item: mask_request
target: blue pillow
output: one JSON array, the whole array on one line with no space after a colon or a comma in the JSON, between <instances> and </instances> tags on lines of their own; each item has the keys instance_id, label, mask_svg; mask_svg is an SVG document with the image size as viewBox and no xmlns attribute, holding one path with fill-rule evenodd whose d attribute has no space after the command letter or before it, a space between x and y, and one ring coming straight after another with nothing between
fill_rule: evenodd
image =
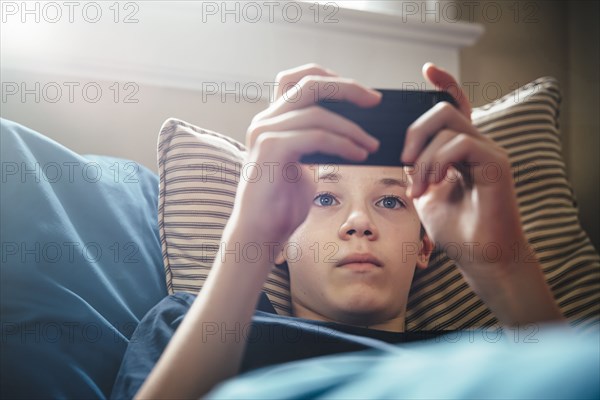
<instances>
[{"instance_id":1,"label":"blue pillow","mask_svg":"<svg viewBox=\"0 0 600 400\"><path fill-rule=\"evenodd\" d=\"M1 398L105 398L109 395L129 339L138 323L147 311L167 295L157 222L158 179L154 173L128 160L96 156L81 156L40 134L13 122L0 119L1 129L1 223L0 227L1 245L0 291L2 348L0 382Z\"/></svg>"}]
</instances>

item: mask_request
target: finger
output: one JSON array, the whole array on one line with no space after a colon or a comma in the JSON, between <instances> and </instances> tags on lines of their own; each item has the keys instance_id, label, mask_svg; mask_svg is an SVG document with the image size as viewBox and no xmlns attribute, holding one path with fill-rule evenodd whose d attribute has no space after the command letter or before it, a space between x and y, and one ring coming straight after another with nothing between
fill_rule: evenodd
<instances>
[{"instance_id":1,"label":"finger","mask_svg":"<svg viewBox=\"0 0 600 400\"><path fill-rule=\"evenodd\" d=\"M501 179L505 179L509 178L510 167L507 159L502 157L503 156L485 141L478 140L470 135L459 133L452 139L438 149L431 158L432 162L439 163L439 165L450 165L461 170L461 174L466 184L471 185L484 185L492 183L496 183ZM417 197L423 194L427 190L428 182L423 186L419 187L419 191L412 189L410 195L413 197Z\"/></svg>"},{"instance_id":2,"label":"finger","mask_svg":"<svg viewBox=\"0 0 600 400\"><path fill-rule=\"evenodd\" d=\"M338 73L314 63L310 63L283 71L277 74L273 100L274 102L281 97L283 93L295 85L304 77L310 75L327 76L331 77L338 76Z\"/></svg>"},{"instance_id":3,"label":"finger","mask_svg":"<svg viewBox=\"0 0 600 400\"><path fill-rule=\"evenodd\" d=\"M378 104L381 100L382 94L379 92L358 83L352 79L310 75L302 78L298 84L283 94L267 111L266 117L271 117L285 113L295 109L305 108L316 103L321 100L332 100L349 101L361 107L372 107Z\"/></svg>"},{"instance_id":4,"label":"finger","mask_svg":"<svg viewBox=\"0 0 600 400\"><path fill-rule=\"evenodd\" d=\"M416 160L427 144L441 129L450 129L475 136L482 136L465 116L448 102L440 102L425 113L409 126L406 133L405 145L402 153L401 160L405 163L412 163Z\"/></svg>"},{"instance_id":5,"label":"finger","mask_svg":"<svg viewBox=\"0 0 600 400\"><path fill-rule=\"evenodd\" d=\"M422 194L421 196L413 198L413 203L417 209L422 212L418 215L424 214L422 218L426 218L429 220L435 220L435 212L436 204L445 203L454 203L461 200L461 193L464 193L464 189L463 178L460 172L454 167L449 167L446 176L441 182L428 186L427 191Z\"/></svg>"},{"instance_id":6,"label":"finger","mask_svg":"<svg viewBox=\"0 0 600 400\"><path fill-rule=\"evenodd\" d=\"M347 138L326 130L320 129L307 129L282 132L267 132L260 136L255 147L268 154L272 161L297 162L302 156L313 153L318 152L341 157L353 161L364 161L368 155L368 151L353 141Z\"/></svg>"},{"instance_id":7,"label":"finger","mask_svg":"<svg viewBox=\"0 0 600 400\"><path fill-rule=\"evenodd\" d=\"M374 152L379 147L379 141L365 131L357 124L338 114L321 107L316 106L312 106L302 109L293 111L267 119L260 120L249 129L249 143L252 147L261 133L266 132L295 130L311 128L319 128L330 131L348 138L352 140L369 151Z\"/></svg>"},{"instance_id":8,"label":"finger","mask_svg":"<svg viewBox=\"0 0 600 400\"><path fill-rule=\"evenodd\" d=\"M454 203L455 201L459 200L459 193L464 193L465 187L465 178L457 168L450 166L447 170L445 175L442 181L430 186L429 194L430 192L432 200L439 199L448 202Z\"/></svg>"},{"instance_id":9,"label":"finger","mask_svg":"<svg viewBox=\"0 0 600 400\"><path fill-rule=\"evenodd\" d=\"M439 164L434 155L446 144L456 137L458 134L457 132L449 129L442 129L433 139L419 156L412 168L412 184L410 190L410 195L419 196L426 191L428 184L433 183L439 183L445 175L448 169L448 165Z\"/></svg>"},{"instance_id":10,"label":"finger","mask_svg":"<svg viewBox=\"0 0 600 400\"><path fill-rule=\"evenodd\" d=\"M460 110L466 118L471 119L472 107L466 94L451 74L430 62L423 65L422 71L423 76L439 90L445 91L452 95L457 102Z\"/></svg>"}]
</instances>

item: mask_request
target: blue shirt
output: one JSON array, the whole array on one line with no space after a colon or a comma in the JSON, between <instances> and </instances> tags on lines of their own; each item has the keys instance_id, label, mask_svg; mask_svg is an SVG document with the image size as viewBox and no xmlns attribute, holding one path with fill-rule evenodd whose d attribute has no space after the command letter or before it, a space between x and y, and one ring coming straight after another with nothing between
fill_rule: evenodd
<instances>
[{"instance_id":1,"label":"blue shirt","mask_svg":"<svg viewBox=\"0 0 600 400\"><path fill-rule=\"evenodd\" d=\"M242 373L266 366L331 354L375 349L384 350L392 350L393 344L428 339L448 332L408 332L400 333L377 330L329 322L312 320L278 315L264 292L261 292L254 316L248 326L229 327L222 329L216 324L207 323L202 333L205 337L212 335L220 335L225 339L246 340L246 346L239 372ZM113 399L133 398L151 371L197 296L180 291L163 299L145 315L133 334L125 354L111 394Z\"/></svg>"}]
</instances>

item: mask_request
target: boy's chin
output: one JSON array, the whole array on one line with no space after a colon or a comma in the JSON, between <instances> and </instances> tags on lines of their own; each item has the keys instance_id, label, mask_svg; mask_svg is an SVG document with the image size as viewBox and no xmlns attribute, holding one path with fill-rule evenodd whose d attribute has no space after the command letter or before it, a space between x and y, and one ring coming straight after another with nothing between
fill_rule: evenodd
<instances>
[{"instance_id":1,"label":"boy's chin","mask_svg":"<svg viewBox=\"0 0 600 400\"><path fill-rule=\"evenodd\" d=\"M342 316L348 318L361 318L359 319L371 318L375 315L389 313L391 305L385 303L381 297L360 295L356 295L348 296L338 300L334 306L338 313Z\"/></svg>"}]
</instances>

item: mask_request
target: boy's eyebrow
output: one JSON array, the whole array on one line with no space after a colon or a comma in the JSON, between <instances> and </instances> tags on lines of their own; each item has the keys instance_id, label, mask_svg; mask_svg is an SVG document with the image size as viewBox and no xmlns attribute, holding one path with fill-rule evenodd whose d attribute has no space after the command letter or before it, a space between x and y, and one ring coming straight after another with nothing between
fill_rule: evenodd
<instances>
[{"instance_id":1,"label":"boy's eyebrow","mask_svg":"<svg viewBox=\"0 0 600 400\"><path fill-rule=\"evenodd\" d=\"M400 186L406 188L408 184L406 180L401 180L393 178L383 178L377 182L386 186Z\"/></svg>"},{"instance_id":2,"label":"boy's eyebrow","mask_svg":"<svg viewBox=\"0 0 600 400\"><path fill-rule=\"evenodd\" d=\"M386 186L398 186L406 188L407 186L407 181L403 179L404 180L400 180L395 178L382 178L376 183ZM319 175L318 180L328 183L336 183L340 181L342 177L339 173L333 172L329 172L327 173L323 173Z\"/></svg>"},{"instance_id":3,"label":"boy's eyebrow","mask_svg":"<svg viewBox=\"0 0 600 400\"><path fill-rule=\"evenodd\" d=\"M326 173L323 173L319 174L318 181L323 181L327 183L337 183L341 179L341 175L335 172L330 172Z\"/></svg>"}]
</instances>

